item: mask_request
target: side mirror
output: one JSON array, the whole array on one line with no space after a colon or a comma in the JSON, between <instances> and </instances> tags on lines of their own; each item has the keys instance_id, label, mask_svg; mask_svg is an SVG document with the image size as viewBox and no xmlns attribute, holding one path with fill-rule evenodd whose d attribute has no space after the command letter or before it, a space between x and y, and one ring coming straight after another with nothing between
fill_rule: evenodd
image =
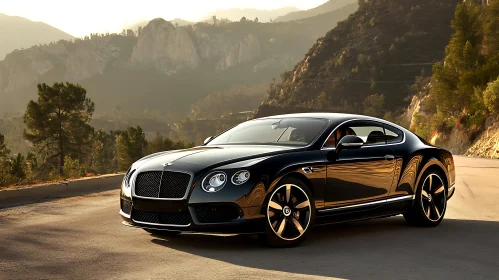
<instances>
[{"instance_id":1,"label":"side mirror","mask_svg":"<svg viewBox=\"0 0 499 280\"><path fill-rule=\"evenodd\" d=\"M211 137L206 138L203 143L203 145L205 145L209 143L210 141L214 139L214 136L209 136Z\"/></svg>"},{"instance_id":2,"label":"side mirror","mask_svg":"<svg viewBox=\"0 0 499 280\"><path fill-rule=\"evenodd\" d=\"M351 135L347 135L340 139L340 140L336 147L336 153L338 154L344 149L357 149L363 146L364 142L360 137Z\"/></svg>"}]
</instances>

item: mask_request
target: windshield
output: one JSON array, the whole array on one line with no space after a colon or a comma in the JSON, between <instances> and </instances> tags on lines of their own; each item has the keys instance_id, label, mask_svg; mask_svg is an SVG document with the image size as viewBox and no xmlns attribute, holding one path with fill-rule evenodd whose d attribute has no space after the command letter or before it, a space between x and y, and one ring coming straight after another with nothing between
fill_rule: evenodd
<instances>
[{"instance_id":1,"label":"windshield","mask_svg":"<svg viewBox=\"0 0 499 280\"><path fill-rule=\"evenodd\" d=\"M312 143L313 141L326 126L329 122L324 119L302 118L283 118L281 119L272 119L254 120L242 123L231 129L223 133L208 143L208 146L213 145L236 144L274 144L300 146L306 146Z\"/></svg>"}]
</instances>

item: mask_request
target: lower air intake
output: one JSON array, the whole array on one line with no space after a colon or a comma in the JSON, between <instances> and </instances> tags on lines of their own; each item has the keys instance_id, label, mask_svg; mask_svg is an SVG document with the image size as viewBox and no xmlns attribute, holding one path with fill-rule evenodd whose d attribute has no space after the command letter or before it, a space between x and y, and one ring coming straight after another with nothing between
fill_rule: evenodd
<instances>
[{"instance_id":1,"label":"lower air intake","mask_svg":"<svg viewBox=\"0 0 499 280\"><path fill-rule=\"evenodd\" d=\"M239 211L236 207L232 206L196 206L196 211L198 220L203 223L216 223L229 222L240 217Z\"/></svg>"},{"instance_id":2,"label":"lower air intake","mask_svg":"<svg viewBox=\"0 0 499 280\"><path fill-rule=\"evenodd\" d=\"M191 220L190 215L188 211L180 212L151 212L138 210L134 209L132 219L137 222L165 225L173 225L186 226L190 224Z\"/></svg>"},{"instance_id":3,"label":"lower air intake","mask_svg":"<svg viewBox=\"0 0 499 280\"><path fill-rule=\"evenodd\" d=\"M132 203L129 201L121 199L121 208L122 212L123 212L128 215L130 215L132 207Z\"/></svg>"}]
</instances>

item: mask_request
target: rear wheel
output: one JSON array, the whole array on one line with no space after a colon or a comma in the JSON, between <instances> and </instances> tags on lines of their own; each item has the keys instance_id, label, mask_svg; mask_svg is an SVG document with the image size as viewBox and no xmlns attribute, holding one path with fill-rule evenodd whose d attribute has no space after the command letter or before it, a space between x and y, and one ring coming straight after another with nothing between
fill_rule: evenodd
<instances>
[{"instance_id":1,"label":"rear wheel","mask_svg":"<svg viewBox=\"0 0 499 280\"><path fill-rule=\"evenodd\" d=\"M161 230L149 229L144 229L144 230L152 235L159 236L172 237L180 235L180 232L178 231Z\"/></svg>"},{"instance_id":2,"label":"rear wheel","mask_svg":"<svg viewBox=\"0 0 499 280\"><path fill-rule=\"evenodd\" d=\"M415 198L413 207L409 212L404 213L404 217L409 224L417 226L424 226L428 227L437 226L443 219L445 214L447 202L447 189L443 180L441 173L433 169L432 169L425 172L415 194Z\"/></svg>"},{"instance_id":3,"label":"rear wheel","mask_svg":"<svg viewBox=\"0 0 499 280\"><path fill-rule=\"evenodd\" d=\"M315 217L315 205L310 191L306 184L299 180L294 178L285 178L279 184L270 197L266 210L267 223L266 221L265 240L267 245L275 247L290 247L295 246L304 240L310 231L313 225Z\"/></svg>"}]
</instances>

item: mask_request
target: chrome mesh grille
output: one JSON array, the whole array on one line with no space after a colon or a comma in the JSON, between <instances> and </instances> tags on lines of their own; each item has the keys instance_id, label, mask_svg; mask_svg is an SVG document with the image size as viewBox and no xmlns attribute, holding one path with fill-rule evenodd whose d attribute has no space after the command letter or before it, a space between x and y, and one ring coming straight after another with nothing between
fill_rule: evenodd
<instances>
[{"instance_id":1,"label":"chrome mesh grille","mask_svg":"<svg viewBox=\"0 0 499 280\"><path fill-rule=\"evenodd\" d=\"M165 171L163 173L159 195L160 198L181 198L185 195L191 176L185 173L173 172Z\"/></svg>"},{"instance_id":2,"label":"chrome mesh grille","mask_svg":"<svg viewBox=\"0 0 499 280\"><path fill-rule=\"evenodd\" d=\"M138 196L149 197L158 197L160 184L161 180L161 171L154 171L152 172L145 172L138 174L135 184L135 192Z\"/></svg>"},{"instance_id":3,"label":"chrome mesh grille","mask_svg":"<svg viewBox=\"0 0 499 280\"><path fill-rule=\"evenodd\" d=\"M134 209L132 215L133 220L138 222L142 222L155 224L174 225L186 226L190 224L191 220L190 215L188 211L180 212L151 212Z\"/></svg>"},{"instance_id":4,"label":"chrome mesh grille","mask_svg":"<svg viewBox=\"0 0 499 280\"><path fill-rule=\"evenodd\" d=\"M150 171L138 174L135 184L135 194L144 197L174 199L178 199L183 198L189 186L191 175L186 173L169 171Z\"/></svg>"}]
</instances>

